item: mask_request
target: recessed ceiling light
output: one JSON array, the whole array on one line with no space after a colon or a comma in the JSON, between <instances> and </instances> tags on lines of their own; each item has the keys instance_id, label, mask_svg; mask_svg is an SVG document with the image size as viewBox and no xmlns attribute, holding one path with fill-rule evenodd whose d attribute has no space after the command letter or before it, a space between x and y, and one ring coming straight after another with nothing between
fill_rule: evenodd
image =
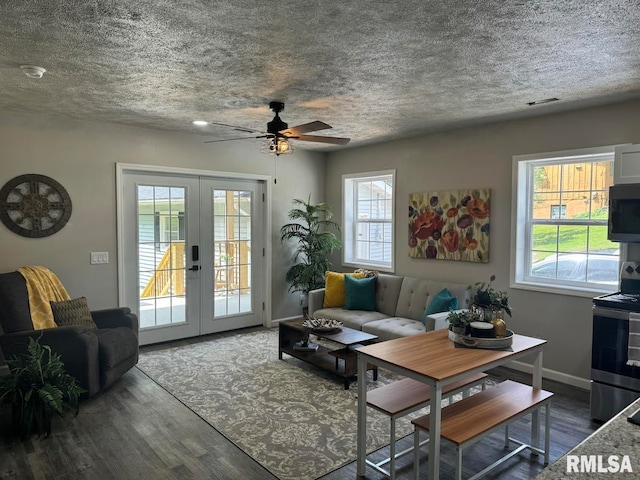
<instances>
[{"instance_id":1,"label":"recessed ceiling light","mask_svg":"<svg viewBox=\"0 0 640 480\"><path fill-rule=\"evenodd\" d=\"M553 98L549 98L535 101L532 102L528 102L527 105L532 106L559 101L559 99L555 97L551 97Z\"/></svg>"},{"instance_id":2,"label":"recessed ceiling light","mask_svg":"<svg viewBox=\"0 0 640 480\"><path fill-rule=\"evenodd\" d=\"M208 125L208 122L203 120L194 120L192 123L197 126L204 126Z\"/></svg>"},{"instance_id":3,"label":"recessed ceiling light","mask_svg":"<svg viewBox=\"0 0 640 480\"><path fill-rule=\"evenodd\" d=\"M42 78L43 74L47 71L42 67L31 65L20 65L20 67L28 78L35 78L37 79Z\"/></svg>"}]
</instances>

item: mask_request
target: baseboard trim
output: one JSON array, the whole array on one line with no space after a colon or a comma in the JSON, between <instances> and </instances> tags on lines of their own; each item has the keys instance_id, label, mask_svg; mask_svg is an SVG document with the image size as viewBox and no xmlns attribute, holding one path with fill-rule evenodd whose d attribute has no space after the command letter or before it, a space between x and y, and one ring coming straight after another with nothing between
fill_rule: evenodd
<instances>
[{"instance_id":1,"label":"baseboard trim","mask_svg":"<svg viewBox=\"0 0 640 480\"><path fill-rule=\"evenodd\" d=\"M544 379L545 378L569 385L589 391L591 384L590 380L578 377L554 370L543 368L542 374ZM507 366L515 370L527 373L533 373L533 366L529 364L517 361L511 361Z\"/></svg>"}]
</instances>

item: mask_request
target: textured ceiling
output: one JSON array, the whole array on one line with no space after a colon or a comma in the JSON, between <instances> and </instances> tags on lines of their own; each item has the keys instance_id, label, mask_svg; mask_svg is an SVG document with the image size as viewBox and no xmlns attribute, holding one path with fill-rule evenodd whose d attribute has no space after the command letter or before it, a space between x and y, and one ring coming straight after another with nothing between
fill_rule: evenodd
<instances>
[{"instance_id":1,"label":"textured ceiling","mask_svg":"<svg viewBox=\"0 0 640 480\"><path fill-rule=\"evenodd\" d=\"M538 0L505 1L501 0L320 1L186 0L3 0L0 4L0 110L7 112L35 112L53 119L64 117L203 134L202 141L239 136L237 131L220 126L195 127L190 122L197 118L263 130L273 115L266 106L271 99L287 102L282 118L292 126L318 119L335 127L319 134L352 137L350 146L491 121L568 110L640 97L640 6L638 1ZM31 63L48 69L41 80L27 79L18 65ZM559 102L531 107L526 102L558 96ZM325 148L320 144L298 143L298 147Z\"/></svg>"}]
</instances>

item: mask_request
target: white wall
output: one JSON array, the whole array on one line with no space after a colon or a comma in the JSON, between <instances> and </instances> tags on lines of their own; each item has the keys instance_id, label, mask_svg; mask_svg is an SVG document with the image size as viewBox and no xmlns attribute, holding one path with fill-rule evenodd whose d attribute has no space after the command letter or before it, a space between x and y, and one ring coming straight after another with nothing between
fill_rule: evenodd
<instances>
[{"instance_id":1,"label":"white wall","mask_svg":"<svg viewBox=\"0 0 640 480\"><path fill-rule=\"evenodd\" d=\"M640 101L628 103L459 130L330 153L327 163L325 200L335 207L337 221L341 221L341 174L396 168L396 274L439 279L468 284L488 280L493 273L497 278L494 285L503 291L509 287L512 183L512 156L519 155L625 143L640 143ZM491 221L490 262L486 264L409 258L407 254L408 196L414 192L466 188L491 188ZM508 326L516 332L547 339L549 343L544 355L544 367L561 373L557 377L567 376L588 379L590 375L591 333L591 299L587 298L509 289L510 299L514 312ZM334 264L339 265L339 258L335 257Z\"/></svg>"},{"instance_id":2,"label":"white wall","mask_svg":"<svg viewBox=\"0 0 640 480\"><path fill-rule=\"evenodd\" d=\"M59 276L72 297L86 296L92 310L117 306L116 194L115 163L145 164L207 170L273 175L275 157L259 154L259 143L251 140L216 144L204 144L204 136L160 132L130 127L74 122L54 122L30 115L2 114L0 118L0 185L21 174L34 173L52 177L66 188L72 198L73 212L69 222L62 230L51 236L39 239L22 238L0 225L0 272L12 271L23 265L36 264L48 266ZM290 248L280 246L279 227L287 221L287 213L292 207L292 198L306 198L311 194L312 201L322 201L324 193L324 154L299 149L292 155L277 158L277 184L272 185L272 318L276 319L296 315L301 311L298 296L289 294L283 278L290 262ZM90 251L108 251L111 261L106 265L89 265Z\"/></svg>"}]
</instances>

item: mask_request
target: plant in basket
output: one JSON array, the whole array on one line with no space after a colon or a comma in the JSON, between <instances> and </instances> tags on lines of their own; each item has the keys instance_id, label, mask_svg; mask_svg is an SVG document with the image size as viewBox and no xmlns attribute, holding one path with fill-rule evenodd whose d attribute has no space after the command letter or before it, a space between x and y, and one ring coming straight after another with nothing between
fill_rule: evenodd
<instances>
[{"instance_id":1,"label":"plant in basket","mask_svg":"<svg viewBox=\"0 0 640 480\"><path fill-rule=\"evenodd\" d=\"M458 334L466 334L470 324L474 319L473 313L469 310L450 310L446 320L448 321L450 326L450 330Z\"/></svg>"}]
</instances>

